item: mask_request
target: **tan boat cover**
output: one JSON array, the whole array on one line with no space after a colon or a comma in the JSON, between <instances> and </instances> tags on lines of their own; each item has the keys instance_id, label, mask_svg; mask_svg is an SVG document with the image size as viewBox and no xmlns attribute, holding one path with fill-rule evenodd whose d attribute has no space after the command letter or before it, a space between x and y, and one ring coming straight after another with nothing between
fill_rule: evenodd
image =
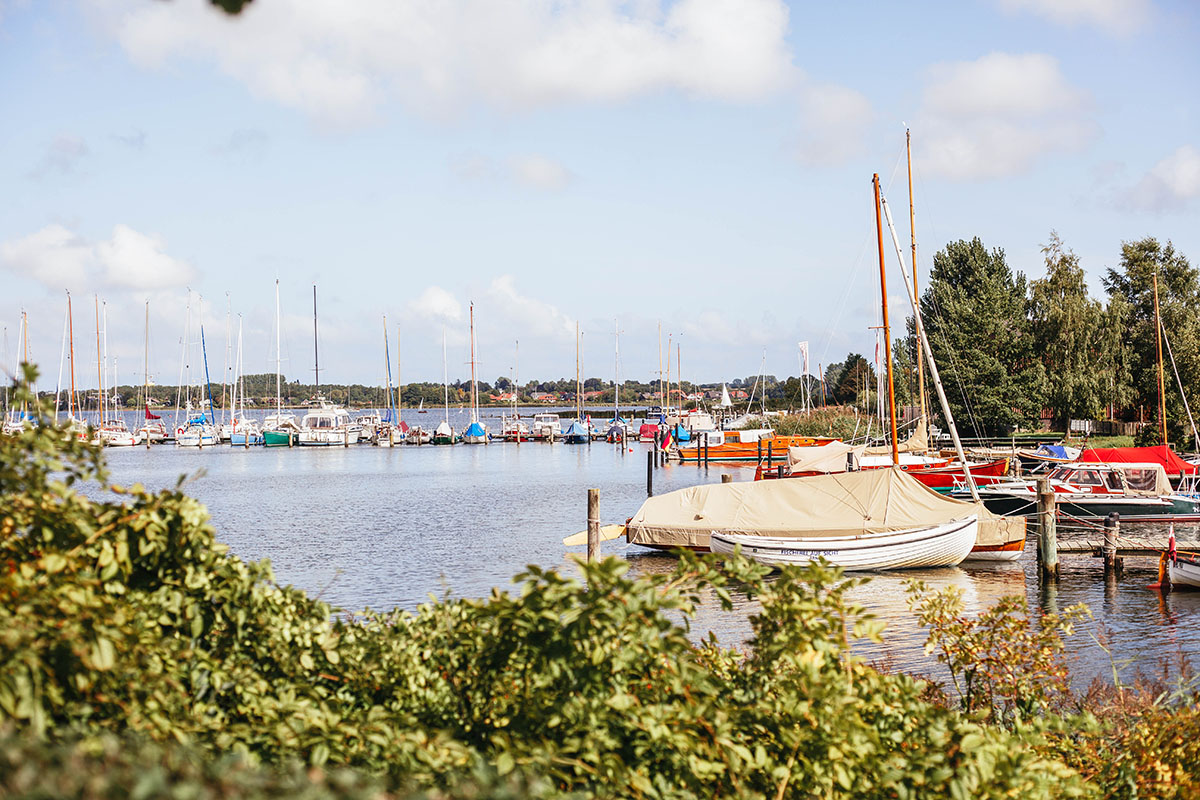
<instances>
[{"instance_id":1,"label":"tan boat cover","mask_svg":"<svg viewBox=\"0 0 1200 800\"><path fill-rule=\"evenodd\" d=\"M905 441L900 443L897 452L904 453L928 452L928 434L926 422L922 417L917 423L911 435ZM889 455L893 452L890 445L874 447L868 447L865 451L867 455Z\"/></svg>"},{"instance_id":2,"label":"tan boat cover","mask_svg":"<svg viewBox=\"0 0 1200 800\"><path fill-rule=\"evenodd\" d=\"M976 515L979 521L978 545L1000 545L1025 537L1025 519L998 517L979 504L942 496L899 469L877 469L857 472L775 480L699 485L647 499L627 525L627 541L651 547L708 549L711 532L772 536L812 537L854 535L926 526Z\"/></svg>"},{"instance_id":3,"label":"tan boat cover","mask_svg":"<svg viewBox=\"0 0 1200 800\"><path fill-rule=\"evenodd\" d=\"M847 472L848 454L853 454L854 462L856 466L866 446L853 446L837 440L826 444L803 447L788 447L788 463L790 471L794 473L812 472L829 474Z\"/></svg>"}]
</instances>

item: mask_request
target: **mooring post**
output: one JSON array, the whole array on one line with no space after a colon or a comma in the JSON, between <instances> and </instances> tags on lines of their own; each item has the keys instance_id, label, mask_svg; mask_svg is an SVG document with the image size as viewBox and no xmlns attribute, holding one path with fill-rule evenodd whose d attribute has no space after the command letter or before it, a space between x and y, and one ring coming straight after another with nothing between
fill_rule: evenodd
<instances>
[{"instance_id":1,"label":"mooring post","mask_svg":"<svg viewBox=\"0 0 1200 800\"><path fill-rule=\"evenodd\" d=\"M1038 559L1041 566L1041 573L1043 577L1057 580L1059 574L1056 532L1056 504L1055 495L1048 478L1043 477L1037 480L1037 494L1039 529Z\"/></svg>"},{"instance_id":2,"label":"mooring post","mask_svg":"<svg viewBox=\"0 0 1200 800\"><path fill-rule=\"evenodd\" d=\"M1104 569L1106 577L1111 574L1120 575L1123 565L1122 560L1116 556L1120 527L1119 513L1113 512L1107 516L1104 526Z\"/></svg>"},{"instance_id":3,"label":"mooring post","mask_svg":"<svg viewBox=\"0 0 1200 800\"><path fill-rule=\"evenodd\" d=\"M761 468L763 458L762 449L762 442L761 437L756 439L757 454L756 465L759 468Z\"/></svg>"},{"instance_id":4,"label":"mooring post","mask_svg":"<svg viewBox=\"0 0 1200 800\"><path fill-rule=\"evenodd\" d=\"M696 442L697 458L697 467L700 468L706 464L708 460L704 457L705 447L705 441L707 437L707 434L697 434Z\"/></svg>"},{"instance_id":5,"label":"mooring post","mask_svg":"<svg viewBox=\"0 0 1200 800\"><path fill-rule=\"evenodd\" d=\"M773 443L769 441L767 448L767 469L770 470L772 466L773 452Z\"/></svg>"},{"instance_id":6,"label":"mooring post","mask_svg":"<svg viewBox=\"0 0 1200 800\"><path fill-rule=\"evenodd\" d=\"M647 455L646 482L647 497L653 496L653 473L655 457L654 453L648 450Z\"/></svg>"},{"instance_id":7,"label":"mooring post","mask_svg":"<svg viewBox=\"0 0 1200 800\"><path fill-rule=\"evenodd\" d=\"M599 558L600 538L599 507L599 490L591 487L588 491L587 516L587 561L595 561Z\"/></svg>"},{"instance_id":8,"label":"mooring post","mask_svg":"<svg viewBox=\"0 0 1200 800\"><path fill-rule=\"evenodd\" d=\"M655 464L657 465L661 444L662 434L660 430L656 430L654 435L652 453L654 457Z\"/></svg>"},{"instance_id":9,"label":"mooring post","mask_svg":"<svg viewBox=\"0 0 1200 800\"><path fill-rule=\"evenodd\" d=\"M723 473L721 476L721 483L725 484L726 483L732 483L732 476L728 473Z\"/></svg>"}]
</instances>

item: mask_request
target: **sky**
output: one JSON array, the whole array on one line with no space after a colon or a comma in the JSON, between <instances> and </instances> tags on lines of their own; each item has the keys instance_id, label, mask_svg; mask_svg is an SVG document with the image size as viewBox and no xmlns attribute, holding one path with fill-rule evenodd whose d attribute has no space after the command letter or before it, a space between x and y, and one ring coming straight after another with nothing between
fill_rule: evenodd
<instances>
[{"instance_id":1,"label":"sky","mask_svg":"<svg viewBox=\"0 0 1200 800\"><path fill-rule=\"evenodd\" d=\"M28 312L31 359L43 365L43 390L57 381L69 290L81 385L95 386L95 305L104 303L109 351L122 383L142 381L146 313L149 308L149 373L158 384L177 382L185 339L194 349L201 321L213 374L219 374L241 325L246 373L275 370L275 281L280 281L283 374L312 380L313 286L317 286L321 382L385 382L384 315L394 381L442 380L444 334L450 381L469 377L469 304L474 303L479 377L573 378L579 323L584 376L653 379L670 341L672 374L700 382L800 373L799 342L808 342L810 373L855 351L872 358L881 314L872 178L878 172L908 259L909 224L904 130L911 129L919 280L926 281L933 254L951 240L979 237L1032 279L1045 272L1041 248L1053 230L1080 257L1097 298L1105 269L1118 264L1121 242L1154 235L1200 265L1200 14L1194 0L965 0L905 3L785 2L781 0L355 0L256 0L232 19L199 0L0 0L0 323L4 328L3 367L12 370L21 312ZM889 241L885 249L892 323L899 328L908 310L899 262Z\"/></svg>"}]
</instances>

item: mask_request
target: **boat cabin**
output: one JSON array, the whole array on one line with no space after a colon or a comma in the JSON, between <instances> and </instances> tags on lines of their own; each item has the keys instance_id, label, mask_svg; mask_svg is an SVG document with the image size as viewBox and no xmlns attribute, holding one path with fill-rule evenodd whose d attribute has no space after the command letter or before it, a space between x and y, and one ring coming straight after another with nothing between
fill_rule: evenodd
<instances>
[{"instance_id":1,"label":"boat cabin","mask_svg":"<svg viewBox=\"0 0 1200 800\"><path fill-rule=\"evenodd\" d=\"M1171 494L1172 490L1165 470L1160 463L1082 463L1076 462L1068 465L1062 465L1054 468L1047 474L1056 492L1071 492L1096 494L1161 495Z\"/></svg>"}]
</instances>

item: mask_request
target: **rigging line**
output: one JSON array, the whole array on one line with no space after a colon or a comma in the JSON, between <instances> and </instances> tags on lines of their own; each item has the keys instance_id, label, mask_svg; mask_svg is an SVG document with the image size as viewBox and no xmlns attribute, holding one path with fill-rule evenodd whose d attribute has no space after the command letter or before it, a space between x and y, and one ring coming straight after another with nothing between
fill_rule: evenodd
<instances>
[{"instance_id":1,"label":"rigging line","mask_svg":"<svg viewBox=\"0 0 1200 800\"><path fill-rule=\"evenodd\" d=\"M1160 317L1159 323L1162 333L1163 339L1167 345L1167 349L1183 402L1184 404L1197 446L1198 453L1200 450L1200 434L1197 430L1178 371L1171 346L1170 341Z\"/></svg>"},{"instance_id":2,"label":"rigging line","mask_svg":"<svg viewBox=\"0 0 1200 800\"><path fill-rule=\"evenodd\" d=\"M857 280L863 264L867 250L873 239L873 234L864 234L858 255L848 281L845 284L834 319L824 343L819 362L827 363L834 333L843 317L850 294L857 284Z\"/></svg>"}]
</instances>

